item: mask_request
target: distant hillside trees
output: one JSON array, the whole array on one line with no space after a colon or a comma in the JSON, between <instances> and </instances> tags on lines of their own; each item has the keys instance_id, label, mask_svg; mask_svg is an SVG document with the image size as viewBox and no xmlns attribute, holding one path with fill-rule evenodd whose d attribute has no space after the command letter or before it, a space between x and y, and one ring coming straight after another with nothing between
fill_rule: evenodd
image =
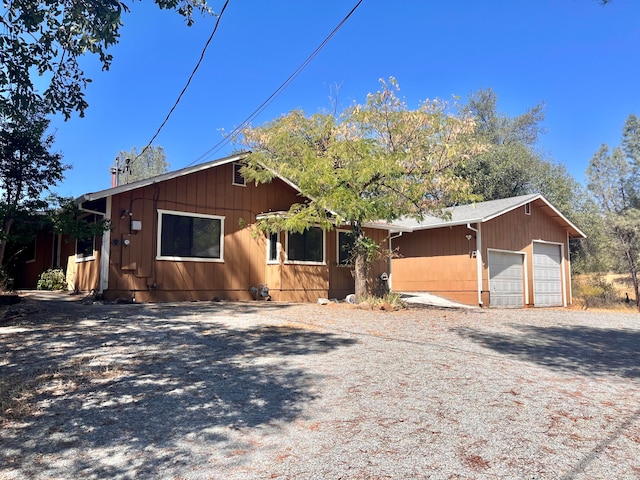
<instances>
[{"instance_id":1,"label":"distant hillside trees","mask_svg":"<svg viewBox=\"0 0 640 480\"><path fill-rule=\"evenodd\" d=\"M120 151L118 155L121 170L120 181L121 184L130 183L165 173L169 170L170 166L163 147L159 147L149 146L143 149L141 153L138 153L137 147L134 146L129 152Z\"/></svg>"},{"instance_id":2,"label":"distant hillside trees","mask_svg":"<svg viewBox=\"0 0 640 480\"><path fill-rule=\"evenodd\" d=\"M636 304L640 310L639 274L640 264L640 178L638 172L640 168L640 120L633 114L627 118L623 130L621 145L612 149L604 143L591 159L587 170L588 188L598 208L597 214L609 240L607 244L608 249L613 252L614 266L621 270L628 272L635 292Z\"/></svg>"}]
</instances>

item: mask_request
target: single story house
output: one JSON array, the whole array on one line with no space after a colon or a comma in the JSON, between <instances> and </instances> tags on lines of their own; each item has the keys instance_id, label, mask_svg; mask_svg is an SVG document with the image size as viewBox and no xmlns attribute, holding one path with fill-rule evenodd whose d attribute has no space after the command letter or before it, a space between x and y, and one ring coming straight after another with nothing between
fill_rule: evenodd
<instances>
[{"instance_id":1,"label":"single story house","mask_svg":"<svg viewBox=\"0 0 640 480\"><path fill-rule=\"evenodd\" d=\"M393 290L404 292L429 292L467 305L499 307L549 307L566 306L572 303L569 240L573 238L585 238L584 234L541 195L534 194L446 208L444 218L428 216L421 221L406 219L394 222L392 227L391 246L399 253L391 262L391 285Z\"/></svg>"},{"instance_id":2,"label":"single story house","mask_svg":"<svg viewBox=\"0 0 640 480\"><path fill-rule=\"evenodd\" d=\"M272 299L278 301L315 302L319 297L343 298L355 289L347 252L351 241L348 226L326 232L316 227L302 233L284 232L265 235L253 229L257 218L288 210L292 204L305 202L297 187L286 178L276 177L270 184L246 183L240 172L246 152L82 196L75 200L88 221L109 219L112 227L101 236L80 241L49 234L46 242L38 240L34 255L24 273L46 263L64 268L70 289L101 294L108 300L132 300L143 302L207 300L218 298L231 300ZM409 219L367 225L366 234L395 254L391 260L380 260L371 271L373 279L387 276L393 292L429 292L465 304L484 307L565 306L571 303L569 238L584 238L584 234L539 194L446 208L444 218L427 216L421 221Z\"/></svg>"},{"instance_id":3,"label":"single story house","mask_svg":"<svg viewBox=\"0 0 640 480\"><path fill-rule=\"evenodd\" d=\"M111 230L86 242L76 241L76 253L67 263L67 279L74 290L101 292L107 300L132 299L140 302L210 300L216 297L231 300L246 300L268 298L278 301L315 302L319 297L343 298L354 290L354 280L344 253L349 242L347 230L339 228L326 232L316 226L302 233L280 232L265 236L251 228L260 216L288 210L292 204L306 201L294 184L278 176L271 183L257 185L244 179L241 174L242 160L247 154L243 153L82 196L76 202L89 218L106 218L111 220ZM367 228L367 235L386 246L389 227ZM373 269L373 275L381 275L388 267L388 263L381 261Z\"/></svg>"}]
</instances>

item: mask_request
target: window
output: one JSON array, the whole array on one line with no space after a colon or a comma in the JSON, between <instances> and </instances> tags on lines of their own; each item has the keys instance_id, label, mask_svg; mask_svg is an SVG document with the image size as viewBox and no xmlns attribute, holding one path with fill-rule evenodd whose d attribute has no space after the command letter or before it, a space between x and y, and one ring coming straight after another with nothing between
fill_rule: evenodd
<instances>
[{"instance_id":1,"label":"window","mask_svg":"<svg viewBox=\"0 0 640 480\"><path fill-rule=\"evenodd\" d=\"M287 262L293 262L320 263L324 263L324 231L318 227L312 227L301 233L288 233L287 238Z\"/></svg>"},{"instance_id":2,"label":"window","mask_svg":"<svg viewBox=\"0 0 640 480\"><path fill-rule=\"evenodd\" d=\"M268 233L267 250L267 263L279 263L279 236L278 232Z\"/></svg>"},{"instance_id":3,"label":"window","mask_svg":"<svg viewBox=\"0 0 640 480\"><path fill-rule=\"evenodd\" d=\"M351 256L352 251L354 246L355 240L352 232L348 231L342 231L338 230L337 233L337 261L338 265L346 266L351 265L352 261Z\"/></svg>"},{"instance_id":4,"label":"window","mask_svg":"<svg viewBox=\"0 0 640 480\"><path fill-rule=\"evenodd\" d=\"M25 256L26 258L25 263L31 263L35 262L36 258L36 237L33 237L28 243L25 248L24 253L25 251Z\"/></svg>"},{"instance_id":5,"label":"window","mask_svg":"<svg viewBox=\"0 0 640 480\"><path fill-rule=\"evenodd\" d=\"M158 259L169 260L214 261L223 261L223 241L224 217L159 210Z\"/></svg>"},{"instance_id":6,"label":"window","mask_svg":"<svg viewBox=\"0 0 640 480\"><path fill-rule=\"evenodd\" d=\"M233 175L232 184L238 186L246 186L246 181L244 177L241 172L241 169L243 165L240 163L233 163Z\"/></svg>"},{"instance_id":7,"label":"window","mask_svg":"<svg viewBox=\"0 0 640 480\"><path fill-rule=\"evenodd\" d=\"M531 203L526 203L525 206L525 214L527 215L531 215Z\"/></svg>"},{"instance_id":8,"label":"window","mask_svg":"<svg viewBox=\"0 0 640 480\"><path fill-rule=\"evenodd\" d=\"M75 262L78 263L87 261L91 261L95 259L95 247L96 239L94 235L89 237L79 238L76 239L76 249ZM96 222L100 219L100 215L92 214L84 217L84 221L90 224Z\"/></svg>"}]
</instances>

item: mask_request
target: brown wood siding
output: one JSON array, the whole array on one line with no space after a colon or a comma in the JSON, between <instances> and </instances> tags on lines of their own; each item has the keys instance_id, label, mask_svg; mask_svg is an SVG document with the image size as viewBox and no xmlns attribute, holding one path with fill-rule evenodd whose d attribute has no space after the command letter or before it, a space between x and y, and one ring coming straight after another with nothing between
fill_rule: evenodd
<instances>
[{"instance_id":1,"label":"brown wood siding","mask_svg":"<svg viewBox=\"0 0 640 480\"><path fill-rule=\"evenodd\" d=\"M96 237L94 247L94 259L75 263L75 252L76 244L75 240L70 239L63 248L66 255L61 257L67 259L67 266L66 273L69 289L76 291L86 291L84 292L98 291L99 287L99 281L100 255L102 240L100 237Z\"/></svg>"},{"instance_id":2,"label":"brown wood siding","mask_svg":"<svg viewBox=\"0 0 640 480\"><path fill-rule=\"evenodd\" d=\"M53 257L54 233L43 231L37 234L35 244L35 252L29 252L34 256L33 260L23 263L15 273L14 283L13 287L16 289L35 289L40 276L42 273L52 267Z\"/></svg>"},{"instance_id":3,"label":"brown wood siding","mask_svg":"<svg viewBox=\"0 0 640 480\"><path fill-rule=\"evenodd\" d=\"M531 214L527 215L523 206L496 218L482 225L483 259L483 291L488 290L488 248L525 252L526 256L528 305L532 307L534 299L533 278L533 240L539 240L563 245L564 258L562 266L565 280L564 289L568 304L571 304L570 291L570 268L567 232L554 218L555 213L544 204L540 199L531 204Z\"/></svg>"},{"instance_id":4,"label":"brown wood siding","mask_svg":"<svg viewBox=\"0 0 640 480\"><path fill-rule=\"evenodd\" d=\"M470 251L475 249L475 239L467 240L466 234L476 234L464 226L418 231L405 234L393 240L393 248L398 248L399 258L392 259L392 282L393 290L398 292L427 291L450 299L468 304L477 305L477 260L471 256Z\"/></svg>"},{"instance_id":5,"label":"brown wood siding","mask_svg":"<svg viewBox=\"0 0 640 480\"><path fill-rule=\"evenodd\" d=\"M393 248L399 248L400 258L392 260L392 283L394 291L426 291L470 305L478 305L477 264L476 259L471 257L470 252L476 249L476 233L463 226L458 226L405 233L393 241ZM540 199L531 204L531 214L527 215L523 206L499 216L481 225L482 259L482 301L485 306L490 305L488 274L488 249L525 252L527 264L526 289L530 306L533 301L533 241L538 240L563 245L563 269L565 282L564 286L567 302L571 304L569 251L566 230L556 218L556 214ZM465 239L466 234L474 235L470 241Z\"/></svg>"},{"instance_id":6,"label":"brown wood siding","mask_svg":"<svg viewBox=\"0 0 640 480\"><path fill-rule=\"evenodd\" d=\"M287 210L291 204L301 201L297 192L279 179L257 186L253 182L243 186L232 185L232 164L227 164L114 196L112 200L112 216L113 228L110 249L109 287L105 294L107 298L131 298L134 293L137 301L209 300L216 297L232 300L248 300L252 298L250 288L259 284L268 284L273 300L315 301L318 296L327 296L329 288L329 270L328 266L304 265L266 265L266 241L262 234L255 235L251 227L258 213ZM157 260L158 209L219 216L224 217L224 243L223 262L209 262ZM142 229L137 232L130 230L131 220L142 221ZM124 240L130 240L126 246Z\"/></svg>"}]
</instances>

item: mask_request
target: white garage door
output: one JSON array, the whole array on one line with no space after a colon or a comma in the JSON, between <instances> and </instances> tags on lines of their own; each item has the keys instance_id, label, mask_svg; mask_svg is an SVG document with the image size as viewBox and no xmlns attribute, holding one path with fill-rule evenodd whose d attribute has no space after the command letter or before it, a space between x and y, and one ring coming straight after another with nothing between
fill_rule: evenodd
<instances>
[{"instance_id":1,"label":"white garage door","mask_svg":"<svg viewBox=\"0 0 640 480\"><path fill-rule=\"evenodd\" d=\"M524 306L524 280L523 261L524 255L516 253L489 251L489 258L490 307L511 307L515 308Z\"/></svg>"},{"instance_id":2,"label":"white garage door","mask_svg":"<svg viewBox=\"0 0 640 480\"><path fill-rule=\"evenodd\" d=\"M560 245L538 243L534 243L533 248L533 270L534 292L534 306L540 307L563 306L562 271L561 270L561 252Z\"/></svg>"}]
</instances>

